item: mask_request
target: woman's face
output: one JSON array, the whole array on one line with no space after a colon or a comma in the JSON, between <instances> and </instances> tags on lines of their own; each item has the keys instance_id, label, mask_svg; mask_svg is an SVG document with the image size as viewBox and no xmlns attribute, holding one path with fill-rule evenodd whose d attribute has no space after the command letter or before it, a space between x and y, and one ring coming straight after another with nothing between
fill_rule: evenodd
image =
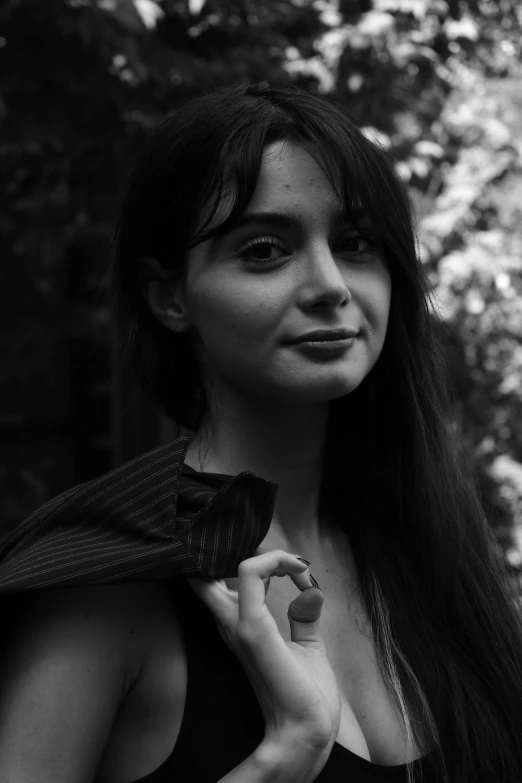
<instances>
[{"instance_id":1,"label":"woman's face","mask_svg":"<svg viewBox=\"0 0 522 783\"><path fill-rule=\"evenodd\" d=\"M384 344L391 298L391 278L382 254L345 219L335 217L340 205L328 180L320 168L301 146L279 142L266 148L258 185L246 213L277 213L295 218L294 225L279 225L260 218L235 229L229 235L200 244L189 254L186 280L181 294L186 325L194 328L204 349L201 355L203 366L221 386L245 395L262 396L275 402L323 402L348 394L358 386L376 363ZM287 341L314 330L339 328L355 330L357 335L351 347L334 352L311 351L298 345L287 345ZM222 214L219 208L213 222L221 222Z\"/></svg>"}]
</instances>

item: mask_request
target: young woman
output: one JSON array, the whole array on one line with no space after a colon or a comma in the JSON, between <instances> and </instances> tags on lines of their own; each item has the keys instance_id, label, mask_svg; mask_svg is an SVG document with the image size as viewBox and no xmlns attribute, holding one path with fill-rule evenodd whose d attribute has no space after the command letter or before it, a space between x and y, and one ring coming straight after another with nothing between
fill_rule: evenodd
<instances>
[{"instance_id":1,"label":"young woman","mask_svg":"<svg viewBox=\"0 0 522 783\"><path fill-rule=\"evenodd\" d=\"M118 229L113 281L122 341L144 384L190 434L54 502L27 527L0 575L5 591L52 585L60 590L34 590L19 597L22 623L14 632L2 668L0 778L13 781L126 783L271 781L484 783L520 781L522 774L522 623L498 546L486 520L452 422L448 373L416 245L409 197L386 153L364 137L353 118L334 102L287 85L240 83L195 99L164 121L155 132L130 183ZM67 528L73 508L75 538ZM102 526L108 503L111 524Z\"/></svg>"}]
</instances>

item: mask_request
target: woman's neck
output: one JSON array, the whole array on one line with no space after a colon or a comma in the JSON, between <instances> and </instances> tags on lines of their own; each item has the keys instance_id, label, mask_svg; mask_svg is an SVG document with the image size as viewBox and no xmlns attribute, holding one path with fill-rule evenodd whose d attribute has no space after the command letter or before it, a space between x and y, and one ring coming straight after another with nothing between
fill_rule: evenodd
<instances>
[{"instance_id":1,"label":"woman's neck","mask_svg":"<svg viewBox=\"0 0 522 783\"><path fill-rule=\"evenodd\" d=\"M251 471L262 478L275 482L278 486L271 531L286 540L291 547L298 547L303 542L319 541L324 531L320 524L318 506L327 422L327 406L311 406L282 411L256 411L255 417L246 409L236 405L222 411L206 443L201 427L189 443L185 459L187 464L199 471L235 475L244 471Z\"/></svg>"}]
</instances>

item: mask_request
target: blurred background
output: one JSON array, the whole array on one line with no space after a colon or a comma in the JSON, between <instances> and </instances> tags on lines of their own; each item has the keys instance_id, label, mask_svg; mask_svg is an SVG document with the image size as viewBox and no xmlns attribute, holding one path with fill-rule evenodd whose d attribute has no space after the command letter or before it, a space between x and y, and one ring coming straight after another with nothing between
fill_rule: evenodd
<instances>
[{"instance_id":1,"label":"blurred background","mask_svg":"<svg viewBox=\"0 0 522 783\"><path fill-rule=\"evenodd\" d=\"M201 92L244 78L284 78L314 93L333 95L357 115L367 134L389 149L411 190L417 216L421 255L435 292L449 342L457 395L454 418L479 477L485 507L515 579L521 584L522 552L522 5L516 0L108 0L6 0L0 4L0 227L2 238L0 305L2 360L0 364L0 533L2 537L43 502L71 486L97 476L144 451L171 440L180 432L119 368L111 309L107 296L107 271L111 239L122 191L146 134L162 117Z\"/></svg>"}]
</instances>

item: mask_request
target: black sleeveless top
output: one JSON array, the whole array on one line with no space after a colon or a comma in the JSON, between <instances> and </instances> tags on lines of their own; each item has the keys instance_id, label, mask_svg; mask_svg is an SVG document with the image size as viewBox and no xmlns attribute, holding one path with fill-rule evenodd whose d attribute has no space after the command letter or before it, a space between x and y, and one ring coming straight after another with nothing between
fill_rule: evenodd
<instances>
[{"instance_id":1,"label":"black sleeveless top","mask_svg":"<svg viewBox=\"0 0 522 783\"><path fill-rule=\"evenodd\" d=\"M264 737L264 719L255 694L239 660L222 639L212 614L185 581L172 582L172 593L185 639L188 675L185 708L178 738L172 754L154 771L132 783L216 783L253 753ZM371 763L336 742L325 766L316 779L317 783L407 783L406 765L387 766ZM193 480L197 480L216 491L229 477L213 474L198 473L185 464L182 472ZM415 762L419 783L435 783L431 768L432 753Z\"/></svg>"},{"instance_id":2,"label":"black sleeveless top","mask_svg":"<svg viewBox=\"0 0 522 783\"><path fill-rule=\"evenodd\" d=\"M171 586L185 639L188 673L185 708L179 735L173 752L156 770L144 777L137 779L134 783L216 783L249 756L264 739L264 718L249 680L238 659L222 639L212 614L187 583L177 582ZM406 765L386 766L371 763L336 742L325 766L315 780L320 783L406 783ZM414 763L421 773L420 783L435 783L435 778L430 776L431 753Z\"/></svg>"}]
</instances>

